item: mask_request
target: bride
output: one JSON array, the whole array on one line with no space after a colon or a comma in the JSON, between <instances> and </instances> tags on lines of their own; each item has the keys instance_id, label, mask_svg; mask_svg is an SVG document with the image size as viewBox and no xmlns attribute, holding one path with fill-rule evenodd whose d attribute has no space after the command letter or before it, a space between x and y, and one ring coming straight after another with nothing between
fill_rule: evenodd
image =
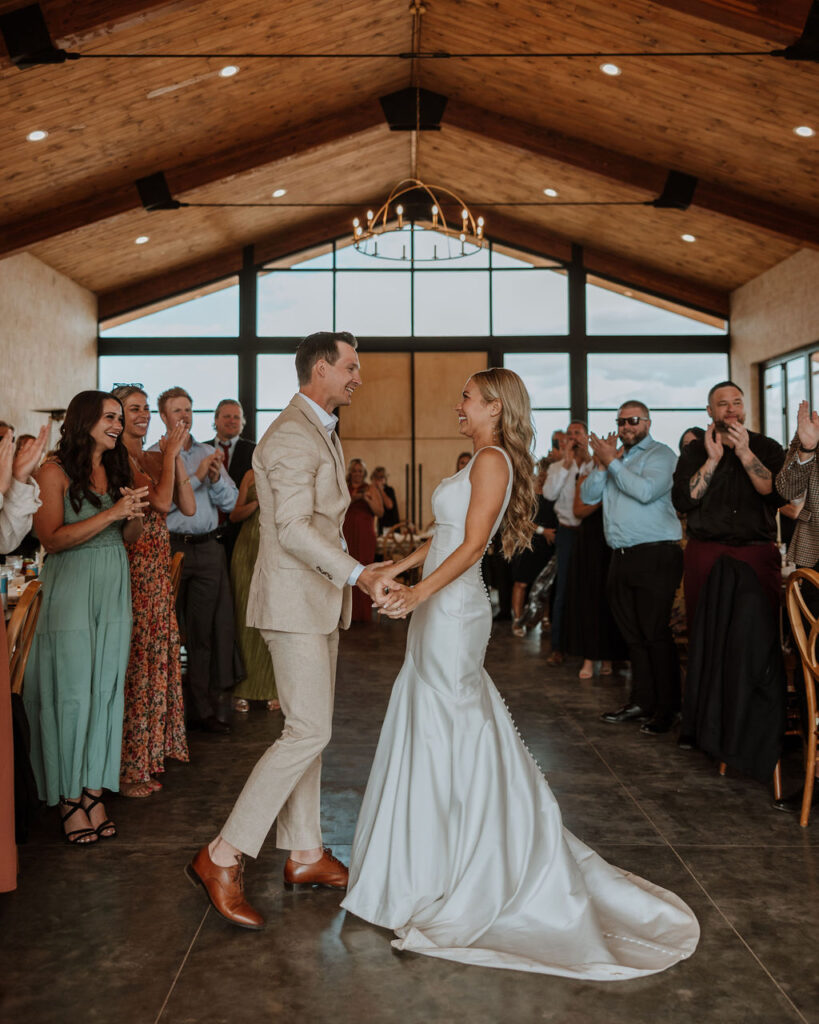
<instances>
[{"instance_id":1,"label":"bride","mask_svg":"<svg viewBox=\"0 0 819 1024\"><path fill-rule=\"evenodd\" d=\"M700 928L689 907L673 893L610 865L563 827L560 811L546 781L521 740L508 711L482 665L492 623L490 605L480 574L480 561L489 540L500 526L506 557L528 546L532 530L533 487L532 432L529 397L519 377L509 370L495 368L472 375L457 406L461 434L472 440L474 453L467 466L437 486L432 499L436 525L432 540L388 570L392 577L423 564L423 580L412 588L396 587L385 608L395 619L412 613L404 664L394 685L353 841L348 890L342 906L357 916L396 932L395 948L472 964L602 980L626 979L658 972L693 954Z\"/></svg>"}]
</instances>

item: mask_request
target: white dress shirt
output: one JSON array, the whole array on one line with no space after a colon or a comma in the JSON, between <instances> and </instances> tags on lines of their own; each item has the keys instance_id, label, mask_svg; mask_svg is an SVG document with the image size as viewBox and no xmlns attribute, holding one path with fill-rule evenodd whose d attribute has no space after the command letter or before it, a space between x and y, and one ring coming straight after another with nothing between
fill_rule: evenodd
<instances>
[{"instance_id":1,"label":"white dress shirt","mask_svg":"<svg viewBox=\"0 0 819 1024\"><path fill-rule=\"evenodd\" d=\"M580 525L580 520L575 516L573 511L575 492L575 485L578 478L587 476L592 464L591 459L578 467L574 459L569 468L565 467L562 461L554 462L549 468L542 492L546 499L554 502L554 510L560 525L571 527L576 527Z\"/></svg>"}]
</instances>

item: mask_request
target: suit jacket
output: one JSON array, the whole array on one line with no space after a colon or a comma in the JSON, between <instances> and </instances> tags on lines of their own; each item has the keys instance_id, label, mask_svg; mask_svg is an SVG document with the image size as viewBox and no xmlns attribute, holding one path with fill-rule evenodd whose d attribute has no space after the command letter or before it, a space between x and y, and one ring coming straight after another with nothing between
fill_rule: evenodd
<instances>
[{"instance_id":1,"label":"suit jacket","mask_svg":"<svg viewBox=\"0 0 819 1024\"><path fill-rule=\"evenodd\" d=\"M343 550L342 526L350 500L341 445L335 433L330 438L314 412L296 395L271 425L256 447L252 460L260 509L260 546L249 591L247 624L256 628L300 633L329 634L337 627L347 628L350 622L352 597L347 581L358 561Z\"/></svg>"},{"instance_id":2,"label":"suit jacket","mask_svg":"<svg viewBox=\"0 0 819 1024\"><path fill-rule=\"evenodd\" d=\"M816 455L805 464L800 464L798 457L800 442L797 434L791 442L782 468L776 477L775 484L776 489L783 498L793 501L805 493L805 501L796 522L796 527L788 551L788 560L800 567L813 567L819 559L819 472Z\"/></svg>"},{"instance_id":3,"label":"suit jacket","mask_svg":"<svg viewBox=\"0 0 819 1024\"><path fill-rule=\"evenodd\" d=\"M228 469L228 473L238 488L246 472L252 468L252 457L256 446L254 441L240 437L235 444ZM221 451L217 437L204 442Z\"/></svg>"}]
</instances>

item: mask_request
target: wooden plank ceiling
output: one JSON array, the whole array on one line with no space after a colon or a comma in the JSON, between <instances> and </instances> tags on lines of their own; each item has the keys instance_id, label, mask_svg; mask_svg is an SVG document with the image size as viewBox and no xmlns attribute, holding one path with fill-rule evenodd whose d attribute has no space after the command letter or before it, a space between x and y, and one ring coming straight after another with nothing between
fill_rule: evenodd
<instances>
[{"instance_id":1,"label":"wooden plank ceiling","mask_svg":"<svg viewBox=\"0 0 819 1024\"><path fill-rule=\"evenodd\" d=\"M0 136L3 140L4 187L0 193L0 256L29 251L100 295L100 310L109 315L238 269L242 246L253 243L271 258L343 232L352 215L411 172L411 135L388 131L377 98L411 83L410 61L394 56L411 49L411 23L405 0L269 0L264 5L243 0L97 0L89 3L43 0L41 6L55 44L88 56L117 53L153 55L139 60L86 59L20 71L0 56ZM612 58L623 70L616 78L600 73L600 58L455 58L420 61L420 85L449 97L441 133L421 133L419 175L462 193L470 204L540 202L539 206L486 207L487 234L561 257L582 243L590 267L723 313L731 290L805 246L819 245L819 137L798 138L792 128L805 123L819 130L818 65L759 56L735 57ZM429 0L423 20L422 50L462 53L612 52L718 50L766 51L795 41L808 14L809 0L587 0ZM278 208L142 210L133 182L162 169L176 198L192 202L270 202L273 188L288 189ZM563 201L642 202L656 196L671 168L701 179L688 212L635 206L560 206ZM226 58L252 52L384 55L320 60ZM25 135L37 129L50 133L42 142L28 142ZM231 79L217 74L228 63L241 68ZM0 0L0 14L26 2ZM210 54L190 61L159 54ZM560 192L552 203L542 193L547 186ZM341 203L331 209L292 204Z\"/></svg>"}]
</instances>

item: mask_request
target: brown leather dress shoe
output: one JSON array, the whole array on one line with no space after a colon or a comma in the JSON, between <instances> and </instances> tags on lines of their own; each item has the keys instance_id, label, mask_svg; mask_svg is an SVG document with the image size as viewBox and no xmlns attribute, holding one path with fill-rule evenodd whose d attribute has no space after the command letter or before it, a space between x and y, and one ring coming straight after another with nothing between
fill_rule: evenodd
<instances>
[{"instance_id":1,"label":"brown leather dress shoe","mask_svg":"<svg viewBox=\"0 0 819 1024\"><path fill-rule=\"evenodd\" d=\"M348 869L340 860L332 855L332 850L324 847L321 859L313 863L305 864L297 862L290 858L286 861L284 872L284 886L286 890L297 892L319 887L343 890L347 889L348 879Z\"/></svg>"},{"instance_id":2,"label":"brown leather dress shoe","mask_svg":"<svg viewBox=\"0 0 819 1024\"><path fill-rule=\"evenodd\" d=\"M264 927L264 918L245 900L243 890L243 857L239 858L233 867L223 867L214 863L211 859L206 844L198 852L186 869L186 874L194 885L202 885L214 909L229 922L243 928L258 930Z\"/></svg>"}]
</instances>

